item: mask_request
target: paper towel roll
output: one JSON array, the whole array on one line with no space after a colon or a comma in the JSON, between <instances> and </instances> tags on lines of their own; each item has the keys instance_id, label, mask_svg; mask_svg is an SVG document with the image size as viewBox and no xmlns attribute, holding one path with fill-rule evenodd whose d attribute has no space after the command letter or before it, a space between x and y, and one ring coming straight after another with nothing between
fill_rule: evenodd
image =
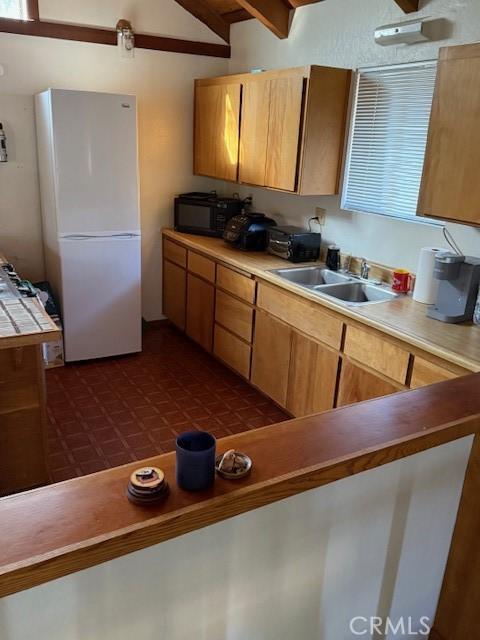
<instances>
[{"instance_id":1,"label":"paper towel roll","mask_svg":"<svg viewBox=\"0 0 480 640\"><path fill-rule=\"evenodd\" d=\"M425 247L421 249L419 259L416 275L415 288L414 287L413 299L421 303L428 304L434 304L436 300L439 282L434 277L435 257L445 249L434 247Z\"/></svg>"}]
</instances>

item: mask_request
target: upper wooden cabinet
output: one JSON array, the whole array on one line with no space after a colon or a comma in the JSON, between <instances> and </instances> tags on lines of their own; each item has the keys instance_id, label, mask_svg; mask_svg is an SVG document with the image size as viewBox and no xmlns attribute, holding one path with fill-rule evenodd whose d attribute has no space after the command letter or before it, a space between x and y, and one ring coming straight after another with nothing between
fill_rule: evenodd
<instances>
[{"instance_id":1,"label":"upper wooden cabinet","mask_svg":"<svg viewBox=\"0 0 480 640\"><path fill-rule=\"evenodd\" d=\"M285 70L270 71L259 74L244 74L196 81L195 96L195 173L306 195L330 195L338 192L351 74L350 70L311 66ZM213 106L227 93L235 89L239 92L241 125L237 132L237 145L232 141L227 145L225 135L225 113ZM238 150L238 163L229 169L230 177L226 177L224 165L219 164L217 169L212 158L222 146ZM235 127L227 129L232 137Z\"/></svg>"},{"instance_id":2,"label":"upper wooden cabinet","mask_svg":"<svg viewBox=\"0 0 480 640\"><path fill-rule=\"evenodd\" d=\"M433 217L449 219L472 225L480 225L480 182L478 178L478 169L480 162L480 44L474 44L441 49L437 75L437 80L432 109L423 175L417 213Z\"/></svg>"},{"instance_id":3,"label":"upper wooden cabinet","mask_svg":"<svg viewBox=\"0 0 480 640\"><path fill-rule=\"evenodd\" d=\"M221 84L197 85L195 95L195 121L194 174L209 176L231 181L237 181L239 138L241 85L239 83L227 84Z\"/></svg>"},{"instance_id":4,"label":"upper wooden cabinet","mask_svg":"<svg viewBox=\"0 0 480 640\"><path fill-rule=\"evenodd\" d=\"M254 82L247 82L243 88L240 148L239 180L246 183L289 191L295 191L297 177L298 157L304 89L304 78L300 75L291 77L282 77Z\"/></svg>"}]
</instances>

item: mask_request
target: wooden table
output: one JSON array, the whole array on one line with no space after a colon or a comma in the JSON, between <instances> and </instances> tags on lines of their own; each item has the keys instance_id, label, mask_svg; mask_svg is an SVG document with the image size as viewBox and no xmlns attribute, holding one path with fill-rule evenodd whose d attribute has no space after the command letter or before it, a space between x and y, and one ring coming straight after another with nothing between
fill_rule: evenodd
<instances>
[{"instance_id":1,"label":"wooden table","mask_svg":"<svg viewBox=\"0 0 480 640\"><path fill-rule=\"evenodd\" d=\"M61 333L48 315L39 301L33 298L13 298L0 301L0 496L48 483L49 479L46 465L45 446L45 428L46 424L45 409L46 404L44 367L42 353L42 343L61 339ZM0 264L6 260L0 254Z\"/></svg>"}]
</instances>

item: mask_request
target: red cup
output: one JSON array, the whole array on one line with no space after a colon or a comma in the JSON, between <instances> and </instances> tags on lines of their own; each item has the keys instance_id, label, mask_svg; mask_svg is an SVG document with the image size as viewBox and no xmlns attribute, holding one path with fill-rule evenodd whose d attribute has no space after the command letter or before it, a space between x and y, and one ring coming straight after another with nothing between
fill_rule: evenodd
<instances>
[{"instance_id":1,"label":"red cup","mask_svg":"<svg viewBox=\"0 0 480 640\"><path fill-rule=\"evenodd\" d=\"M407 270L403 269L398 269L393 272L393 278L392 289L397 292L406 294L410 291L412 283L412 277L411 273Z\"/></svg>"}]
</instances>

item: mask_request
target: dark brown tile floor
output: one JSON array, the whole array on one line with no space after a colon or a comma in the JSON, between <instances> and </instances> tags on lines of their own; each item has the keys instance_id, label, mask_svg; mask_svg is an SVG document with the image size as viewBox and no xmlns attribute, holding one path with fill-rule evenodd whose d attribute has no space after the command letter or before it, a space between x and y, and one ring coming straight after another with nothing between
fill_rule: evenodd
<instances>
[{"instance_id":1,"label":"dark brown tile floor","mask_svg":"<svg viewBox=\"0 0 480 640\"><path fill-rule=\"evenodd\" d=\"M72 365L47 371L48 461L51 478L54 482L95 472L173 450L177 433L192 429L205 429L220 437L260 427L287 419L286 415L266 398L167 323L159 323L145 331L143 353L135 355Z\"/></svg>"}]
</instances>

